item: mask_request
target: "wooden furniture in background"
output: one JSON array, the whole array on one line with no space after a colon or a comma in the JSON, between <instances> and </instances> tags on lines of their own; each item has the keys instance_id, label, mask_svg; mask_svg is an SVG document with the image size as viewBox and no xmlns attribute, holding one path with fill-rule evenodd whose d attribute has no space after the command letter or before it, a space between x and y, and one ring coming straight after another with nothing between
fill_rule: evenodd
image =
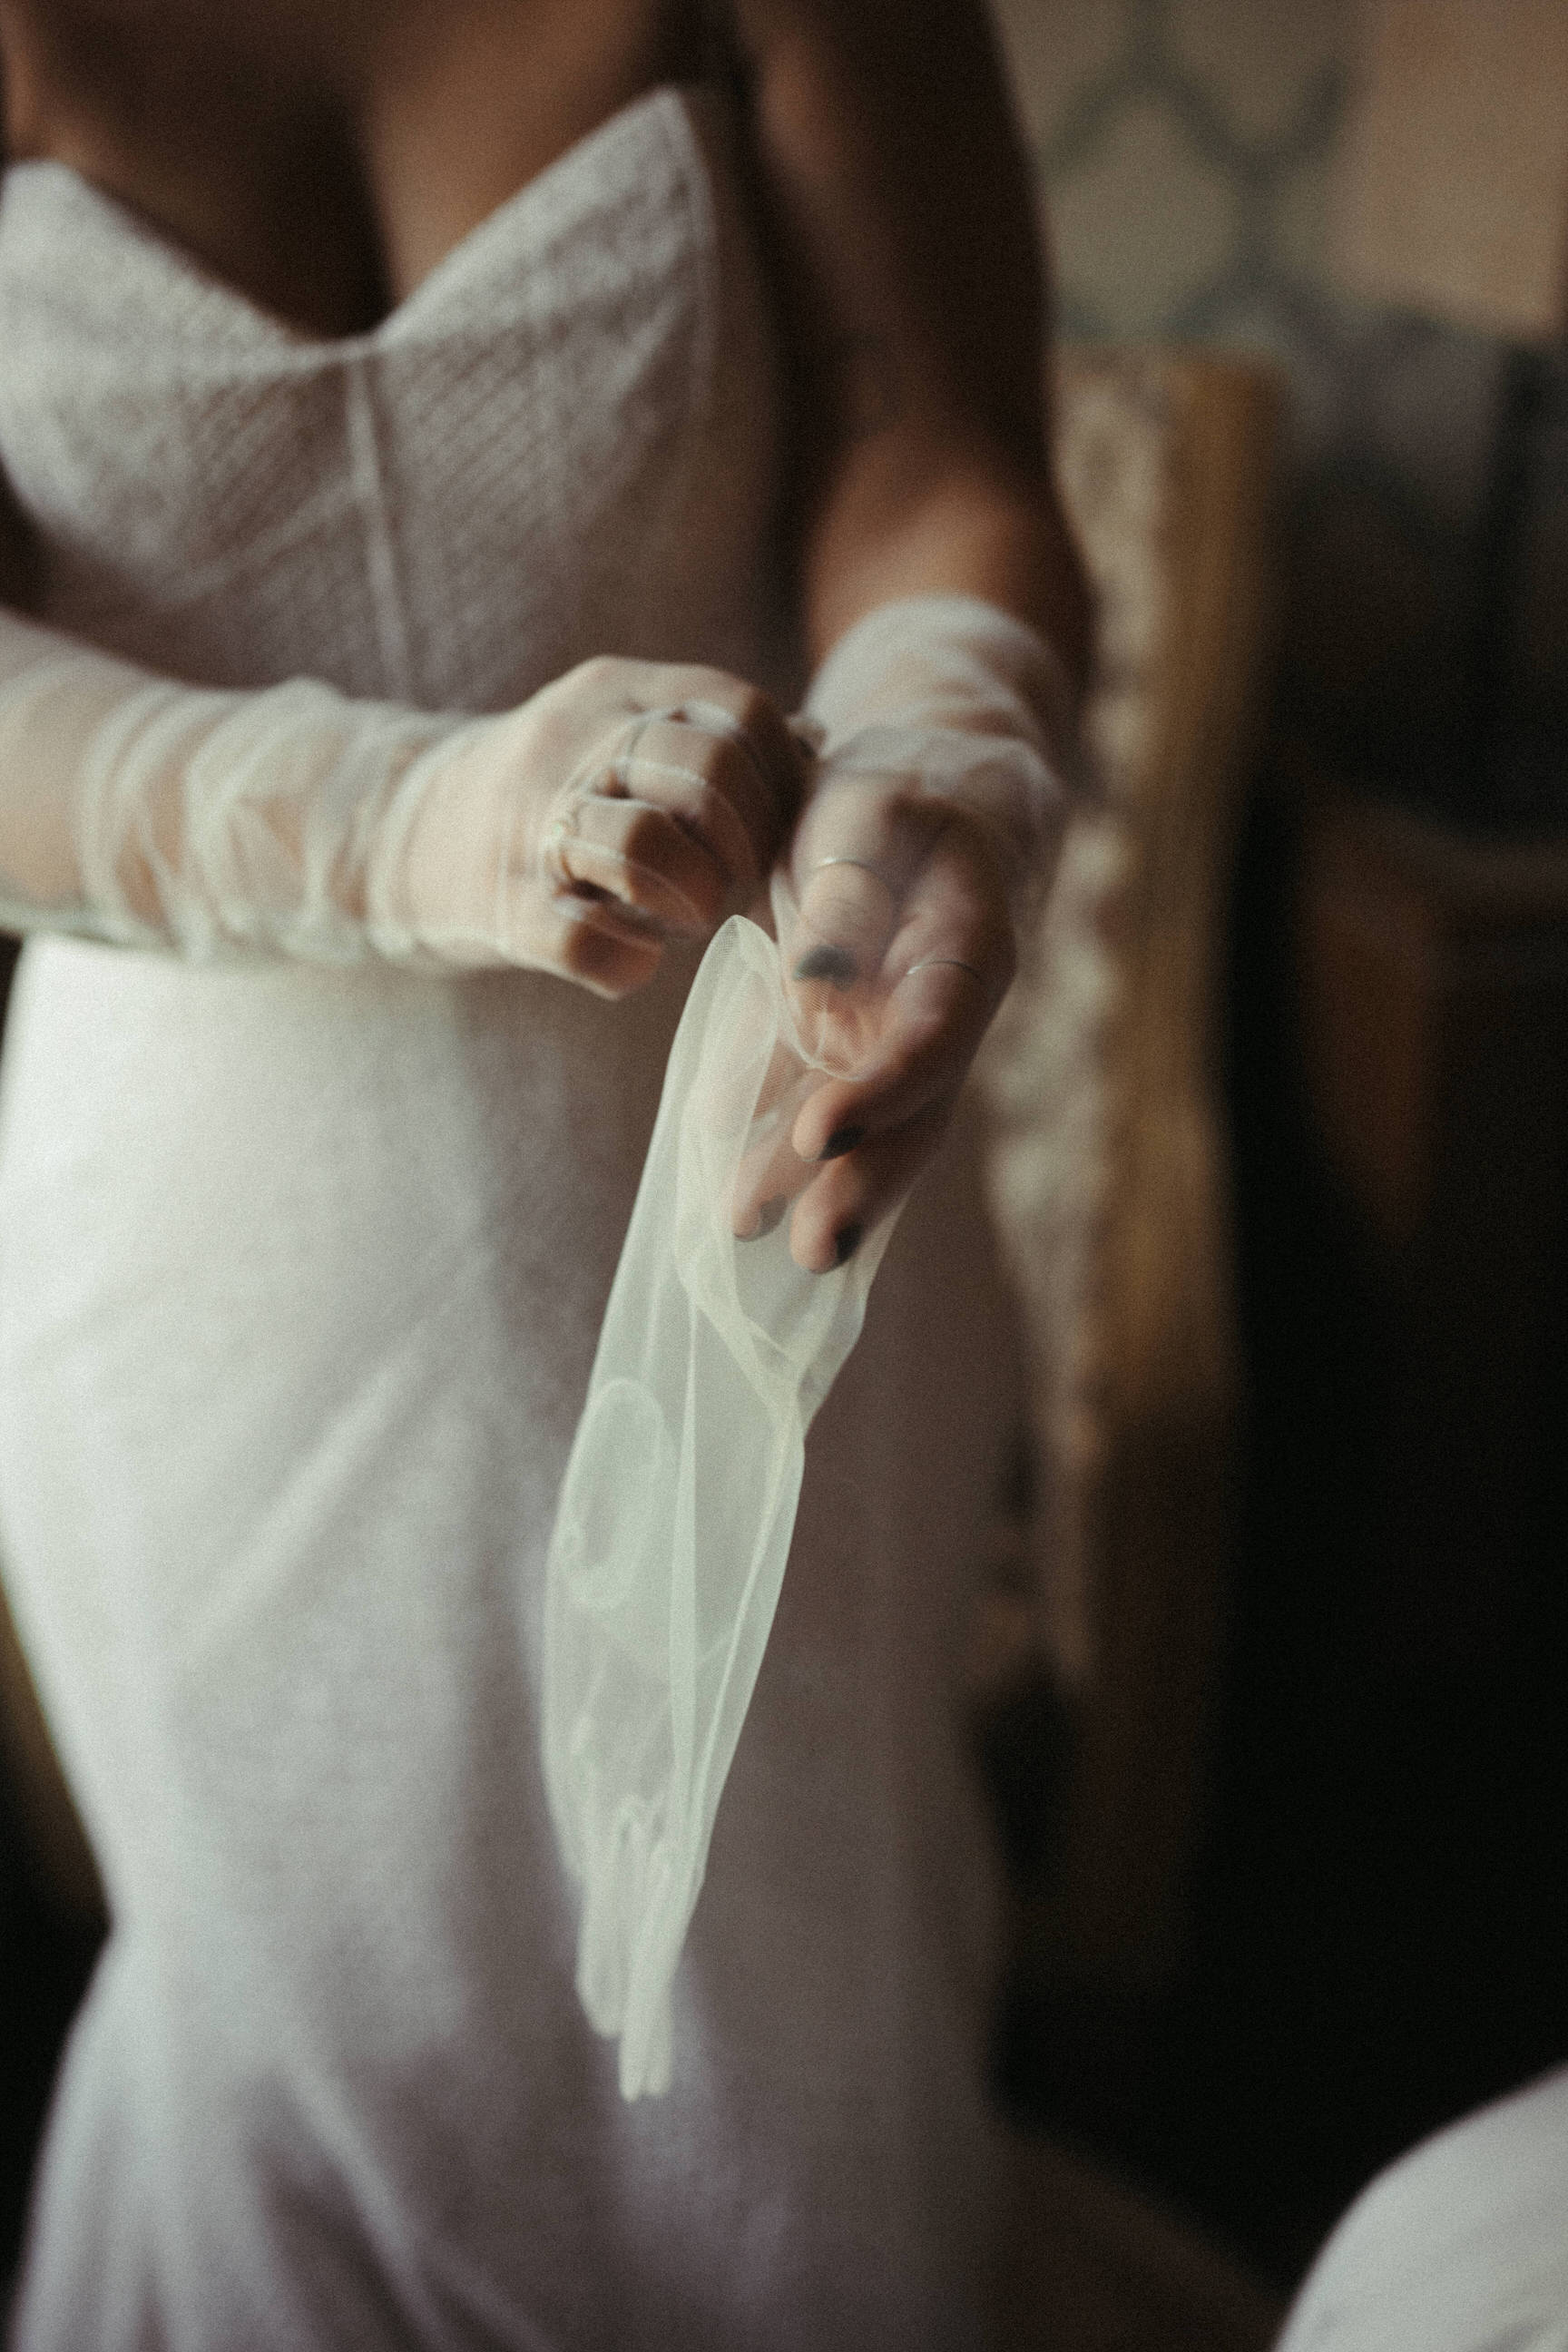
<instances>
[{"instance_id":1,"label":"wooden furniture in background","mask_svg":"<svg viewBox=\"0 0 1568 2352\"><path fill-rule=\"evenodd\" d=\"M1104 804L1069 829L1058 887L982 1065L994 1121L993 1206L1029 1324L1038 1489L1035 1532L1048 1643L1076 1730L1061 1853L1030 1932L1040 1963L1079 1979L1156 1983L1177 1948L1229 1558L1238 1393L1227 1173L1216 1064L1227 888L1240 794L1248 772L1270 607L1268 540L1279 387L1264 364L1177 352L1069 353L1060 370L1057 431L1061 480L1099 598L1099 665L1086 727Z\"/></svg>"},{"instance_id":2,"label":"wooden furniture in background","mask_svg":"<svg viewBox=\"0 0 1568 2352\"><path fill-rule=\"evenodd\" d=\"M1303 786L1296 946L1301 1060L1320 1143L1365 1245L1382 1299L1394 1401L1386 1438L1387 1502L1381 1605L1384 1639L1408 1661L1472 1680L1520 1637L1510 1579L1530 1575L1528 1515L1538 1508L1546 1453L1560 1456L1565 1427L1553 1378L1568 1292L1568 839L1489 844L1316 782Z\"/></svg>"},{"instance_id":3,"label":"wooden furniture in background","mask_svg":"<svg viewBox=\"0 0 1568 2352\"><path fill-rule=\"evenodd\" d=\"M1319 782L1306 785L1298 932L1302 1053L1320 1130L1331 1164L1381 1243L1393 1253L1410 1247L1438 1220L1486 1213L1485 1190L1500 1178L1508 1187L1511 1248L1538 1260L1565 1206L1560 1185L1568 1145L1568 838L1534 844L1478 841L1405 812Z\"/></svg>"}]
</instances>

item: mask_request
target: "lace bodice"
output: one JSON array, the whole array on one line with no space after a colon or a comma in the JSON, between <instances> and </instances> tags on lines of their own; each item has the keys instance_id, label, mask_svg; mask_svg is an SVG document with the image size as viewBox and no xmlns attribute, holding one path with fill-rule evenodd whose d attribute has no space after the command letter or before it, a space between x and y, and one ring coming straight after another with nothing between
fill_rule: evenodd
<instances>
[{"instance_id":1,"label":"lace bodice","mask_svg":"<svg viewBox=\"0 0 1568 2352\"><path fill-rule=\"evenodd\" d=\"M435 707L501 708L594 652L710 661L745 672L764 662L765 547L775 488L776 418L767 314L729 150L734 129L710 93L665 88L634 100L489 216L372 332L325 341L272 318L61 163L29 161L5 174L0 225L0 461L41 545L45 616L106 646L203 683L242 685L317 674L352 692Z\"/></svg>"}]
</instances>

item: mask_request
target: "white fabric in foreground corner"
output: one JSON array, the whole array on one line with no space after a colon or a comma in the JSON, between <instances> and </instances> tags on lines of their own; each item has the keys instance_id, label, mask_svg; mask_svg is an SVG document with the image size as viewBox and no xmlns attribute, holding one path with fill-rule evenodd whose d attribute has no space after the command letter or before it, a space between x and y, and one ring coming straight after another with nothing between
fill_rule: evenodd
<instances>
[{"instance_id":1,"label":"white fabric in foreground corner","mask_svg":"<svg viewBox=\"0 0 1568 2352\"><path fill-rule=\"evenodd\" d=\"M1568 2070L1560 2070L1444 2130L1392 2166L1357 2199L1321 2252L1293 2306L1277 2352L1568 2352Z\"/></svg>"},{"instance_id":2,"label":"white fabric in foreground corner","mask_svg":"<svg viewBox=\"0 0 1568 2352\"><path fill-rule=\"evenodd\" d=\"M750 1239L734 1235L732 1203L763 1166L766 1198L783 1205L816 1173L789 1147L795 1115L826 1064L811 1056L786 1001L777 948L755 924L737 916L724 926L704 957L671 1052L658 1117L600 1337L587 1397L562 1490L547 1570L543 1723L545 1774L562 1855L582 1889L577 1989L595 2029L620 2039L619 2081L626 2099L668 2089L671 2077L671 1986L706 1864L713 1821L773 1623L795 1518L806 1429L860 1331L868 1290L895 1220L884 1217L842 1269L812 1276L795 1265L779 1205Z\"/></svg>"}]
</instances>

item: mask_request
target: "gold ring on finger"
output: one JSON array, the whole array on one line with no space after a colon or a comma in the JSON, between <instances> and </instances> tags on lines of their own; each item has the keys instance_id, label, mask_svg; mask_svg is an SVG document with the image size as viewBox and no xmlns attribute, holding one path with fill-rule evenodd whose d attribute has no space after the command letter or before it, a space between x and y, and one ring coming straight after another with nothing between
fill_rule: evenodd
<instances>
[{"instance_id":1,"label":"gold ring on finger","mask_svg":"<svg viewBox=\"0 0 1568 2352\"><path fill-rule=\"evenodd\" d=\"M626 792L632 791L633 780L630 771L638 758L638 747L649 726L673 717L673 712L661 709L641 710L627 720L622 740L605 772L608 781Z\"/></svg>"},{"instance_id":2,"label":"gold ring on finger","mask_svg":"<svg viewBox=\"0 0 1568 2352\"><path fill-rule=\"evenodd\" d=\"M816 861L809 871L816 873L836 866L850 866L864 872L878 881L881 887L892 897L892 887L878 866L868 861L848 856L835 856Z\"/></svg>"},{"instance_id":3,"label":"gold ring on finger","mask_svg":"<svg viewBox=\"0 0 1568 2352\"><path fill-rule=\"evenodd\" d=\"M921 970L934 966L945 966L958 969L966 973L984 988L987 984L982 972L974 966L961 959L940 956L931 956L919 960L909 967L906 978Z\"/></svg>"}]
</instances>

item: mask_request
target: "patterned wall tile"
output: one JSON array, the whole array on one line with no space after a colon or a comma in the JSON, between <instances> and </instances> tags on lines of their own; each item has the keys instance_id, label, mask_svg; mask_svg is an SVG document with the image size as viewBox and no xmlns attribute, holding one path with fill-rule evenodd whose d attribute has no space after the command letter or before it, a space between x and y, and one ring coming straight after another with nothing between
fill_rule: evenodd
<instances>
[{"instance_id":1,"label":"patterned wall tile","mask_svg":"<svg viewBox=\"0 0 1568 2352\"><path fill-rule=\"evenodd\" d=\"M1058 326L1066 340L1189 340L1270 356L1283 370L1292 396L1282 544L1286 569L1279 719L1328 758L1380 777L1389 789L1486 821L1485 793L1462 772L1475 753L1464 732L1489 494L1497 450L1503 351L1490 340L1355 300L1336 286L1330 235L1340 141L1356 63L1354 0L993 0L1037 170L1057 266ZM1520 690L1540 707L1568 710L1568 424L1546 417L1531 448L1532 514L1522 571L1516 651Z\"/></svg>"},{"instance_id":2,"label":"patterned wall tile","mask_svg":"<svg viewBox=\"0 0 1568 2352\"><path fill-rule=\"evenodd\" d=\"M1051 197L1050 219L1062 302L1100 334L1129 340L1155 335L1221 273L1239 235L1241 195L1230 175L1190 134L1189 125L1153 93L1136 93L1118 104L1093 138L1058 173Z\"/></svg>"},{"instance_id":3,"label":"patterned wall tile","mask_svg":"<svg viewBox=\"0 0 1568 2352\"><path fill-rule=\"evenodd\" d=\"M1281 269L1311 284L1327 280L1334 196L1335 150L1331 142L1309 146L1284 165L1274 184L1272 194L1273 247Z\"/></svg>"},{"instance_id":4,"label":"patterned wall tile","mask_svg":"<svg viewBox=\"0 0 1568 2352\"><path fill-rule=\"evenodd\" d=\"M1037 148L1054 136L1074 100L1110 73L1120 58L1126 38L1124 0L995 0L994 13L1011 70L1016 102L1026 133Z\"/></svg>"},{"instance_id":5,"label":"patterned wall tile","mask_svg":"<svg viewBox=\"0 0 1568 2352\"><path fill-rule=\"evenodd\" d=\"M1237 0L1172 0L1167 24L1173 61L1216 104L1237 140L1260 148L1287 138L1299 121L1311 112L1323 80L1339 77L1351 34L1347 0L1251 0L1251 5L1237 5Z\"/></svg>"}]
</instances>

